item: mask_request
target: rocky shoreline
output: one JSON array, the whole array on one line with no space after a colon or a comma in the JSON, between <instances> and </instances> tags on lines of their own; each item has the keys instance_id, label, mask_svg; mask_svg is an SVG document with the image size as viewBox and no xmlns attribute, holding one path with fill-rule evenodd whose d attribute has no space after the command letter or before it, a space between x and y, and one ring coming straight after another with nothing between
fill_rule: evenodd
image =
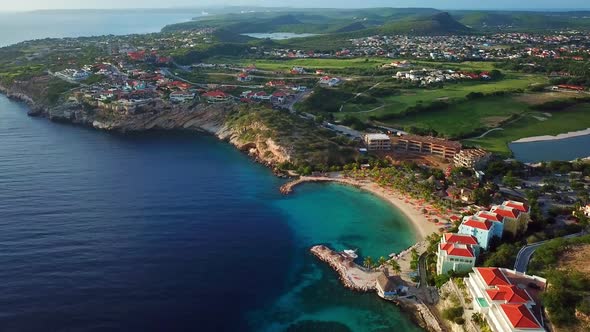
<instances>
[{"instance_id":1,"label":"rocky shoreline","mask_svg":"<svg viewBox=\"0 0 590 332\"><path fill-rule=\"evenodd\" d=\"M105 131L128 132L141 132L153 130L171 130L194 131L212 135L221 140L231 144L241 151L245 152L257 162L269 167L275 175L282 177L288 176L276 168L279 161L291 160L285 149L268 139L263 142L259 141L245 141L240 138L240 132L226 123L230 113L237 109L236 104L199 104L195 106L182 106L172 107L167 104L159 103L137 114L121 116L106 116L96 109L88 109L77 103L67 102L55 107L48 107L35 102L33 98L21 91L16 91L0 85L0 93L13 100L26 104L29 108L27 115L46 118L51 121L83 126Z\"/></svg>"}]
</instances>

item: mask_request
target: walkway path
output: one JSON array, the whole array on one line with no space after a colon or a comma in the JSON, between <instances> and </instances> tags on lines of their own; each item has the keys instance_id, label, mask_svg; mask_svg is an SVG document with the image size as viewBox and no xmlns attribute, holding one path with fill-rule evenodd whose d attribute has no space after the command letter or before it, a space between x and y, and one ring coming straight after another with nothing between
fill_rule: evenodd
<instances>
[{"instance_id":1,"label":"walkway path","mask_svg":"<svg viewBox=\"0 0 590 332\"><path fill-rule=\"evenodd\" d=\"M505 129L503 128L494 128L492 129L491 129L487 131L479 136L472 138L468 138L471 139L477 139L485 137L486 135L492 132L497 131L501 131Z\"/></svg>"}]
</instances>

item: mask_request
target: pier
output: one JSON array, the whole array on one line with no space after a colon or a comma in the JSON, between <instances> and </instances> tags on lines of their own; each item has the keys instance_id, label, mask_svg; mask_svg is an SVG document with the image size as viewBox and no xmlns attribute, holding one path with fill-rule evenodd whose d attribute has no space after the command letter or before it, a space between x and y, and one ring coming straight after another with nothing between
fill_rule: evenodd
<instances>
[{"instance_id":1,"label":"pier","mask_svg":"<svg viewBox=\"0 0 590 332\"><path fill-rule=\"evenodd\" d=\"M323 245L316 245L310 249L311 253L331 266L339 275L341 281L346 288L357 291L363 292L376 291L376 281L380 272L376 271L370 271L356 264L353 259L342 253L334 251Z\"/></svg>"}]
</instances>

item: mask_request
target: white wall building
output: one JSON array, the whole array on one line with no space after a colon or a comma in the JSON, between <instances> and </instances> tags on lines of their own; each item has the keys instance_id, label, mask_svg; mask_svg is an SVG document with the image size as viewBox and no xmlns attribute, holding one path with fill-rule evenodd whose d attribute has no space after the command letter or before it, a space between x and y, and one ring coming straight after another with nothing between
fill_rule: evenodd
<instances>
[{"instance_id":1,"label":"white wall building","mask_svg":"<svg viewBox=\"0 0 590 332\"><path fill-rule=\"evenodd\" d=\"M478 267L464 280L473 300L474 310L484 315L492 331L497 332L539 332L544 331L541 309L535 302L531 293L545 288L546 280L535 276L529 276L509 269L490 267L486 268ZM531 288L532 284L537 285Z\"/></svg>"}]
</instances>

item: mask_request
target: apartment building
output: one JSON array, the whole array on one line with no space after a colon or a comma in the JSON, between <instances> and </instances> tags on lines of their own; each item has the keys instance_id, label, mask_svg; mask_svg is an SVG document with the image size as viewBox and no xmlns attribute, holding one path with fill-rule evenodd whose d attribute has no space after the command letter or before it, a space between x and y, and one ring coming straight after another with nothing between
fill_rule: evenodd
<instances>
[{"instance_id":1,"label":"apartment building","mask_svg":"<svg viewBox=\"0 0 590 332\"><path fill-rule=\"evenodd\" d=\"M462 145L458 142L433 137L413 135L404 135L406 136L397 137L392 140L396 150L425 154L435 155L452 161L456 154L460 152Z\"/></svg>"}]
</instances>

